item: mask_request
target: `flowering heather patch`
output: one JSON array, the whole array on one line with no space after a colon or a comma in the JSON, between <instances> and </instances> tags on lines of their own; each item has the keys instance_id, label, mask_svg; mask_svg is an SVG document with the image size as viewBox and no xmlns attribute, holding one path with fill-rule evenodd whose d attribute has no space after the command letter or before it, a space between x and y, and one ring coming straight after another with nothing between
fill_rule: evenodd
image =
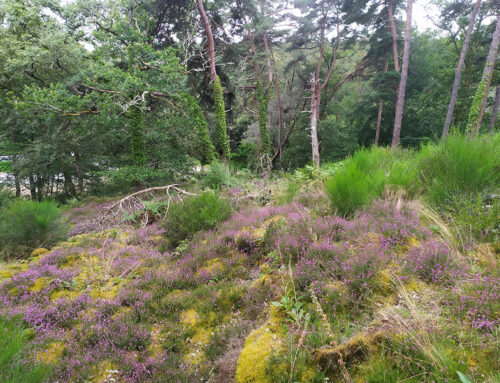
<instances>
[{"instance_id":1,"label":"flowering heather patch","mask_svg":"<svg viewBox=\"0 0 500 383\"><path fill-rule=\"evenodd\" d=\"M464 284L457 286L454 290L454 299L450 302L454 311L458 316L463 318L475 329L483 330L491 333L497 329L500 323L500 278L490 275L477 275L471 275L469 280L464 281Z\"/></svg>"},{"instance_id":2,"label":"flowering heather patch","mask_svg":"<svg viewBox=\"0 0 500 383\"><path fill-rule=\"evenodd\" d=\"M281 299L293 281L294 295L301 305L288 308L307 316L311 322L301 341L310 354L319 350L332 336L324 332L324 321L337 321L330 325L348 338L340 347L362 344L363 352L379 352L377 338L364 335L383 331L376 320L378 305L399 308L398 295L391 283L391 277L416 296L415 301L424 305L426 300L417 300L430 291L448 291L447 296L434 305L450 306L453 314L486 336L498 325L498 277L473 274L454 259L447 244L436 239L420 221L416 211L389 201L376 201L364 211L358 212L351 220L326 215L298 203L279 206L250 207L238 212L211 231L201 232L171 252L161 252L167 234L156 225L125 231L114 229L98 233L77 235L50 251L40 250L28 264L0 279L0 316L20 316L36 333L26 362L51 364L54 368L54 378L61 382L75 381L172 382L208 379L227 350L233 360L240 350L228 350L230 342L225 337L229 328L238 329L246 322L235 343L246 349L242 355L250 358L259 347L243 340L251 331L250 323L261 329L270 303ZM288 334L292 347L297 347L299 324L289 320L294 316L280 311L275 324L276 337ZM311 356L300 375L311 377L317 365ZM312 290L328 316L321 316L310 303ZM268 352L285 353L285 348L273 349ZM358 362L357 357L351 356L348 364ZM282 355L268 360L286 360ZM363 325L373 326L369 330L359 329Z\"/></svg>"}]
</instances>

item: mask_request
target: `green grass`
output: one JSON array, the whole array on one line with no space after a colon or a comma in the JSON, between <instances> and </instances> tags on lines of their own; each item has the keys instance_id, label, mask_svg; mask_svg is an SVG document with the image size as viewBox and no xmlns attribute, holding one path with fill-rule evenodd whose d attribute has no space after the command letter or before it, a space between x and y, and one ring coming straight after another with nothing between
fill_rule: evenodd
<instances>
[{"instance_id":1,"label":"green grass","mask_svg":"<svg viewBox=\"0 0 500 383\"><path fill-rule=\"evenodd\" d=\"M425 144L417 154L416 159L419 175L419 180L424 190L426 197L436 206L447 203L455 194L484 193L495 190L500 184L500 133L471 138L460 134L450 135L439 144Z\"/></svg>"},{"instance_id":2,"label":"green grass","mask_svg":"<svg viewBox=\"0 0 500 383\"><path fill-rule=\"evenodd\" d=\"M20 258L26 256L34 249L38 247L46 247L54 245L60 240L64 238L66 233L66 228L61 219L60 211L56 203L48 200L41 202L32 201L20 199L16 199L0 211L0 248L3 258L15 257Z\"/></svg>"},{"instance_id":3,"label":"green grass","mask_svg":"<svg viewBox=\"0 0 500 383\"><path fill-rule=\"evenodd\" d=\"M18 320L0 317L0 335L1 339L0 346L0 381L14 383L28 383L43 382L47 380L51 373L51 367L43 365L25 365L19 360L26 352L32 330L24 328Z\"/></svg>"},{"instance_id":4,"label":"green grass","mask_svg":"<svg viewBox=\"0 0 500 383\"><path fill-rule=\"evenodd\" d=\"M404 189L408 199L422 194L433 205L440 208L451 205L456 196L465 195L479 195L483 197L489 193L497 193L500 183L500 133L473 138L458 133L450 135L442 142L423 145L419 151L400 149L394 150L375 147L360 150L344 162L342 168L326 182L327 193L335 209L342 215L351 215L375 198L380 198L386 189Z\"/></svg>"}]
</instances>

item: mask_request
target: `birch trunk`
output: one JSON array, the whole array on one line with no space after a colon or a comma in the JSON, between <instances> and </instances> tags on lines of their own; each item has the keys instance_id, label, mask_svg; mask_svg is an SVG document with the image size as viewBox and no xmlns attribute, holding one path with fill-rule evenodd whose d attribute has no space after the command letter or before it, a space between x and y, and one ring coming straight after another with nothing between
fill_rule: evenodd
<instances>
[{"instance_id":1,"label":"birch trunk","mask_svg":"<svg viewBox=\"0 0 500 383\"><path fill-rule=\"evenodd\" d=\"M311 97L310 120L311 139L312 151L312 157L314 165L318 167L320 166L319 146L318 142L317 131L317 119L318 115L317 110L317 83L315 74L311 72Z\"/></svg>"},{"instance_id":2,"label":"birch trunk","mask_svg":"<svg viewBox=\"0 0 500 383\"><path fill-rule=\"evenodd\" d=\"M497 56L499 43L500 39L500 14L498 14L496 22L496 27L490 47L489 53L484 70L482 80L486 82L486 89L484 94L482 100L477 121L475 125L475 135L478 135L485 109L492 77L494 69Z\"/></svg>"},{"instance_id":3,"label":"birch trunk","mask_svg":"<svg viewBox=\"0 0 500 383\"><path fill-rule=\"evenodd\" d=\"M450 103L449 105L445 122L443 129L442 135L443 139L448 133L451 122L458 93L461 78L462 70L464 64L470 41L472 32L474 27L476 17L480 8L481 0L477 0L472 11L468 27L462 48L459 59L455 75L454 83L451 95Z\"/></svg>"}]
</instances>

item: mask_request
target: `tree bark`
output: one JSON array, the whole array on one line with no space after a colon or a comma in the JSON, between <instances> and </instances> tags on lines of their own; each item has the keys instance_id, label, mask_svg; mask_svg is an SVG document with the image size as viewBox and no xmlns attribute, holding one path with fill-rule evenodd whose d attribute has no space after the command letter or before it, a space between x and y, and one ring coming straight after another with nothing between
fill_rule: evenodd
<instances>
[{"instance_id":1,"label":"tree bark","mask_svg":"<svg viewBox=\"0 0 500 383\"><path fill-rule=\"evenodd\" d=\"M15 191L16 198L21 196L21 190L18 172L17 169L17 156L15 144L16 140L15 139L15 135L13 130L11 127L10 132L11 143L13 147L12 156L12 170L14 175Z\"/></svg>"},{"instance_id":2,"label":"tree bark","mask_svg":"<svg viewBox=\"0 0 500 383\"><path fill-rule=\"evenodd\" d=\"M271 58L270 58L268 42L266 33L264 33L263 36L264 47L266 55L266 64L268 72L268 78L269 84L271 84L273 80L273 74L271 66Z\"/></svg>"},{"instance_id":3,"label":"tree bark","mask_svg":"<svg viewBox=\"0 0 500 383\"><path fill-rule=\"evenodd\" d=\"M317 131L317 119L318 115L317 108L317 87L319 86L316 80L316 77L314 73L311 73L311 97L310 118L310 122L312 153L312 157L314 165L318 167L320 166L319 146L318 142Z\"/></svg>"},{"instance_id":4,"label":"tree bark","mask_svg":"<svg viewBox=\"0 0 500 383\"><path fill-rule=\"evenodd\" d=\"M202 22L203 23L207 39L209 55L210 75L212 81L215 81L216 77L215 56L214 39L211 27L206 13L203 4L202 0L197 0L197 7L199 11Z\"/></svg>"},{"instance_id":5,"label":"tree bark","mask_svg":"<svg viewBox=\"0 0 500 383\"><path fill-rule=\"evenodd\" d=\"M269 49L271 56L272 61L274 70L274 77L276 94L277 98L278 110L279 121L278 142L278 147L280 160L282 155L281 138L282 133L283 129L283 112L282 108L281 101L279 86L279 80L278 73L276 69L276 64L273 53L272 44L269 44Z\"/></svg>"},{"instance_id":6,"label":"tree bark","mask_svg":"<svg viewBox=\"0 0 500 383\"><path fill-rule=\"evenodd\" d=\"M382 118L383 106L383 101L382 96L379 101L379 104L377 122L376 131L374 145L378 147L380 132ZM386 61L384 68L384 73L387 72L388 68L388 61Z\"/></svg>"},{"instance_id":7,"label":"tree bark","mask_svg":"<svg viewBox=\"0 0 500 383\"><path fill-rule=\"evenodd\" d=\"M500 13L496 20L496 27L490 47L489 55L488 56L481 81L486 81L486 89L482 99L478 118L475 127L475 135L478 135L480 128L485 109L492 77L494 69L497 56L499 43L500 39Z\"/></svg>"},{"instance_id":8,"label":"tree bark","mask_svg":"<svg viewBox=\"0 0 500 383\"><path fill-rule=\"evenodd\" d=\"M402 120L404 108L406 87L410 52L411 23L412 21L412 0L408 0L407 3L406 20L406 24L404 42L403 60L402 65L401 77L398 96L396 106L395 120L392 144L393 147L398 146L400 137Z\"/></svg>"},{"instance_id":9,"label":"tree bark","mask_svg":"<svg viewBox=\"0 0 500 383\"><path fill-rule=\"evenodd\" d=\"M393 1L390 1L388 7L388 14L390 25L391 33L393 44L393 50L394 68L396 72L400 72L399 60L397 42L397 35L396 30L393 13Z\"/></svg>"},{"instance_id":10,"label":"tree bark","mask_svg":"<svg viewBox=\"0 0 500 383\"><path fill-rule=\"evenodd\" d=\"M500 101L500 83L496 88L495 102L490 122L489 129L489 133L492 133L494 129L498 112Z\"/></svg>"},{"instance_id":11,"label":"tree bark","mask_svg":"<svg viewBox=\"0 0 500 383\"><path fill-rule=\"evenodd\" d=\"M456 70L453 88L445 122L443 129L442 135L443 139L448 133L452 118L457 97L462 73L462 69L464 64L470 41L472 32L475 24L475 20L481 4L481 0L477 0L472 11L468 27L462 48Z\"/></svg>"}]
</instances>

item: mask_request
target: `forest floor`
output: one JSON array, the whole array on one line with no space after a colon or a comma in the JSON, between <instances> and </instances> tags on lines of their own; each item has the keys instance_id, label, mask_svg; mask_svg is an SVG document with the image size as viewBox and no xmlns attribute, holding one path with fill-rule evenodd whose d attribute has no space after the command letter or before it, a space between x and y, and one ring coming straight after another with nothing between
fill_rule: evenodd
<instances>
[{"instance_id":1,"label":"forest floor","mask_svg":"<svg viewBox=\"0 0 500 383\"><path fill-rule=\"evenodd\" d=\"M0 264L0 332L6 340L0 348L0 365L10 365L9 381L106 382L410 382L500 382L500 377L498 243L481 243L466 251L458 245L446 224L419 201L405 201L394 196L377 200L347 220L331 213L327 196L312 183L310 189L284 201L281 195L283 180L253 182L254 198L247 198L250 187L232 188L224 193L237 202L232 216L209 232L200 232L172 250L166 246L169 234L156 223L143 227L122 224L99 232L82 232L50 249L36 249L28 260ZM77 229L108 205L84 205L68 212Z\"/></svg>"}]
</instances>

